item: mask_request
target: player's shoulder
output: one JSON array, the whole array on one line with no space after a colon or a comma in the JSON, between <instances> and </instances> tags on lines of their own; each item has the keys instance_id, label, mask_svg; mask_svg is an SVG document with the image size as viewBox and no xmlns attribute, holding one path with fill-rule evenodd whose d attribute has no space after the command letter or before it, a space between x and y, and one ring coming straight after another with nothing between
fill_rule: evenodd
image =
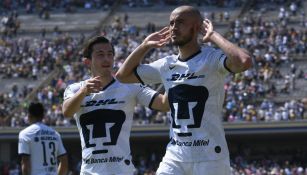
<instances>
[{"instance_id":1,"label":"player's shoulder","mask_svg":"<svg viewBox=\"0 0 307 175\"><path fill-rule=\"evenodd\" d=\"M64 93L64 99L67 99L68 98L77 92L78 92L78 91L82 86L85 82L86 81L81 81L79 82L73 83L67 86Z\"/></svg>"},{"instance_id":2,"label":"player's shoulder","mask_svg":"<svg viewBox=\"0 0 307 175\"><path fill-rule=\"evenodd\" d=\"M211 62L215 62L213 61L216 60L222 57L223 54L224 56L224 52L221 49L210 46L202 46L201 48L201 52L200 56L201 58ZM208 59L209 58L211 59Z\"/></svg>"},{"instance_id":3,"label":"player's shoulder","mask_svg":"<svg viewBox=\"0 0 307 175\"><path fill-rule=\"evenodd\" d=\"M54 128L43 123L40 123L40 128L45 130L49 130L51 132L58 133Z\"/></svg>"},{"instance_id":4,"label":"player's shoulder","mask_svg":"<svg viewBox=\"0 0 307 175\"><path fill-rule=\"evenodd\" d=\"M126 91L126 93L137 91L141 89L146 87L147 86L140 83L122 83L118 81L117 80L118 85L117 83L117 87L121 88L123 91Z\"/></svg>"},{"instance_id":5,"label":"player's shoulder","mask_svg":"<svg viewBox=\"0 0 307 175\"><path fill-rule=\"evenodd\" d=\"M172 62L176 61L179 57L179 55L172 54L167 56L166 56L163 58L161 59L165 62Z\"/></svg>"},{"instance_id":6,"label":"player's shoulder","mask_svg":"<svg viewBox=\"0 0 307 175\"><path fill-rule=\"evenodd\" d=\"M52 135L57 137L59 140L60 138L61 137L59 132L57 131L52 127L42 123L40 123L40 129L43 130L44 130L45 134L47 131L48 135Z\"/></svg>"},{"instance_id":7,"label":"player's shoulder","mask_svg":"<svg viewBox=\"0 0 307 175\"><path fill-rule=\"evenodd\" d=\"M159 66L161 70L166 70L164 69L169 70L167 69L169 65L174 64L178 61L179 57L179 55L170 54L172 55L168 55L162 58L155 61L154 64L158 65Z\"/></svg>"},{"instance_id":8,"label":"player's shoulder","mask_svg":"<svg viewBox=\"0 0 307 175\"><path fill-rule=\"evenodd\" d=\"M207 54L205 55L210 54L218 52L222 52L220 53L224 52L219 48L214 47L210 46L202 46L201 49L201 53L202 55Z\"/></svg>"},{"instance_id":9,"label":"player's shoulder","mask_svg":"<svg viewBox=\"0 0 307 175\"><path fill-rule=\"evenodd\" d=\"M218 48L207 45L202 45L201 47L201 51L210 51L213 52L211 51L221 50Z\"/></svg>"},{"instance_id":10,"label":"player's shoulder","mask_svg":"<svg viewBox=\"0 0 307 175\"><path fill-rule=\"evenodd\" d=\"M79 81L81 82L76 82L69 85L68 85L66 89L75 90L76 89L80 89L80 88L84 83L86 81Z\"/></svg>"},{"instance_id":11,"label":"player's shoulder","mask_svg":"<svg viewBox=\"0 0 307 175\"><path fill-rule=\"evenodd\" d=\"M40 129L36 124L31 124L31 125L25 128L19 132L19 137L28 137L30 138L31 136L36 134Z\"/></svg>"},{"instance_id":12,"label":"player's shoulder","mask_svg":"<svg viewBox=\"0 0 307 175\"><path fill-rule=\"evenodd\" d=\"M157 64L162 65L169 62L173 62L177 60L178 59L178 55L172 54L168 55L167 55L153 62L153 63Z\"/></svg>"}]
</instances>

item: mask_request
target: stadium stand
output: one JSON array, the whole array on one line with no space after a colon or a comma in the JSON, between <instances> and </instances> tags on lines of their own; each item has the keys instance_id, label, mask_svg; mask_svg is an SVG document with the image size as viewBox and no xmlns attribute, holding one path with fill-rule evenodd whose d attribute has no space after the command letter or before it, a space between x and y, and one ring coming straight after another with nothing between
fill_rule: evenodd
<instances>
[{"instance_id":1,"label":"stadium stand","mask_svg":"<svg viewBox=\"0 0 307 175\"><path fill-rule=\"evenodd\" d=\"M87 68L83 66L81 51L82 45L86 38L98 34L104 34L113 42L117 54L116 59L115 72L127 56L142 40L145 35L167 25L169 12L177 5L184 4L184 1L164 0L141 1L123 0L113 1L109 0L101 1L90 0L86 1L62 1L52 0L45 3L38 1L1 1L0 6L1 15L0 34L0 86L0 126L7 129L18 128L15 133L28 124L25 109L30 100L37 99L44 103L48 111L44 122L63 130L63 126L74 128L74 121L65 119L61 112L63 92L67 85L80 80L88 76ZM239 130L242 124L265 129L266 123L274 123L267 128L276 124L277 128L281 128L283 124L293 126L293 130L306 129L302 136L306 136L307 102L307 48L307 20L305 16L307 7L307 2L302 0L277 0L263 1L226 0L214 1L205 1L191 1L193 5L197 5L204 11L204 15L213 21L217 30L225 34L229 39L246 48L253 54L255 67L241 74L230 75L225 86L226 94L223 120L226 130L235 126L235 130ZM265 150L258 151L248 144L250 148L244 148L241 152L236 150L231 153L233 175L250 174L307 174L306 152L306 141L301 147L289 146L289 149L279 149L274 152L264 147L273 147L268 145L257 146ZM163 155L163 150L167 140L157 142L161 145L151 152L146 153L139 151L135 151L135 164L138 170L138 174L153 174L157 167ZM138 105L135 111L135 128L144 126L159 125L163 128L168 124L167 114L150 110ZM13 145L9 155L0 151L0 174L19 174L18 159L10 159L16 155ZM162 49L158 49L150 53L145 61L152 61L170 53L176 53L175 49L170 46ZM78 149L72 147L70 141L76 136L70 137L67 133L67 141L63 142L69 147L68 151L78 153ZM76 171L80 156L72 157L71 171ZM8 150L10 146L4 145L6 133L0 133L1 139L0 148ZM239 145L237 139L229 136L230 144ZM163 87L152 85L157 89L163 91ZM292 132L290 128L279 132ZM152 133L160 133L155 128ZM168 131L163 131L165 138ZM138 147L134 144L132 151ZM68 133L74 133L72 128ZM145 139L141 143L149 141Z\"/></svg>"}]
</instances>

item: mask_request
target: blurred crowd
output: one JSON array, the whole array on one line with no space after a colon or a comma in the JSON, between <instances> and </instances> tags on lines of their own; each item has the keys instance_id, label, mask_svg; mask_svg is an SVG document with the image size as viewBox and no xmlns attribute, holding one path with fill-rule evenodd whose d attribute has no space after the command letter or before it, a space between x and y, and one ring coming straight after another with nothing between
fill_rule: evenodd
<instances>
[{"instance_id":1,"label":"blurred crowd","mask_svg":"<svg viewBox=\"0 0 307 175\"><path fill-rule=\"evenodd\" d=\"M23 84L12 84L11 91L2 91L0 94L0 125L8 125L7 116L12 116L9 125L13 127L18 126L23 126L27 123L26 118L27 118L24 110L19 110L26 107L27 103L26 98L30 96L33 91L37 93L31 95L36 97L36 98L44 103L47 110L47 115L53 118L58 118L61 111L59 108L61 91L57 91L58 87L56 86L61 86L60 82L54 82L57 80L52 80L51 83L43 84L43 87L39 89L29 82L43 82L50 74L50 73L55 71L56 67L61 66L61 61L69 61L76 56L76 50L80 50L80 46L83 41L83 36L74 38L66 34L54 36L53 39L40 38L36 39L30 38L11 38L4 35L0 40L0 58L1 56L0 65L1 70L0 73L1 79L6 80L6 79L14 81L21 78L27 80L28 82ZM53 111L51 116L49 111Z\"/></svg>"},{"instance_id":2,"label":"blurred crowd","mask_svg":"<svg viewBox=\"0 0 307 175\"><path fill-rule=\"evenodd\" d=\"M3 36L8 36L13 37L11 36L16 36L19 28L20 28L20 22L18 18L18 14L17 11L13 11L11 12L6 14L1 18L0 25L0 34L5 35Z\"/></svg>"},{"instance_id":3,"label":"blurred crowd","mask_svg":"<svg viewBox=\"0 0 307 175\"><path fill-rule=\"evenodd\" d=\"M99 9L105 8L107 9L115 2L112 0L101 0L103 1L97 0L47 0L43 1L39 0L3 0L0 4L0 9L4 12L8 12L13 10L17 10L21 12L23 12L27 14L38 14L39 17L45 19L49 19L50 12L55 11L68 12L77 12L77 10L90 9L94 8Z\"/></svg>"},{"instance_id":4,"label":"blurred crowd","mask_svg":"<svg viewBox=\"0 0 307 175\"><path fill-rule=\"evenodd\" d=\"M232 163L232 167L231 171L232 175L307 175L307 168L306 166L296 162L282 161L276 161L268 159L263 159L255 161L255 160L248 162L245 158L238 156L239 157L235 157L235 159Z\"/></svg>"},{"instance_id":5,"label":"blurred crowd","mask_svg":"<svg viewBox=\"0 0 307 175\"><path fill-rule=\"evenodd\" d=\"M307 153L304 147L298 147L294 148L288 147L282 147L278 148L272 145L268 146L264 146L263 148L259 148L252 146L242 145L238 145L237 148L239 148L236 153L231 153L231 165L232 171L231 175L307 175L307 164L306 159Z\"/></svg>"},{"instance_id":6,"label":"blurred crowd","mask_svg":"<svg viewBox=\"0 0 307 175\"><path fill-rule=\"evenodd\" d=\"M226 95L223 122L239 122L282 121L307 119L307 101L305 91L298 88L306 86L307 74L306 46L307 34L306 27L299 26L304 23L295 21L302 11L301 1L293 1L287 6L282 6L268 17L267 12L260 7L260 10L254 9L246 15L231 22L229 31L227 35L228 39L247 49L253 54L255 67L240 74L230 75L225 84ZM43 36L38 38L11 36L1 33L0 44L0 79L15 79L20 78L33 82L29 84L13 84L9 91L0 91L0 126L9 126L13 127L24 126L28 124L25 108L29 99L36 99L44 103L47 110L44 122L53 126L69 126L74 125L74 120L65 118L61 111L61 107L64 90L69 84L83 80L90 76L87 68L83 63L81 51L86 38L84 35L74 36L56 30L50 39ZM145 36L157 30L155 24L151 22L144 28L138 28L129 22L129 17L126 13L124 17L115 16L110 25L100 30L99 34L104 35L111 40L115 48L115 57L114 72L119 68L127 56L138 46ZM143 106L138 105L135 109L135 117L134 124L138 125L151 124L169 124L167 114L155 111ZM153 61L170 54L176 54L178 50L170 45L151 51L146 57L144 64ZM213 14L207 14L210 19L216 23L230 19L231 14L220 12L221 19L215 19ZM53 8L69 1L48 1ZM154 88L163 91L160 85L149 85ZM33 86L34 82L41 82L40 87ZM18 15L14 11L11 16L17 19ZM22 1L22 3L32 3L35 1ZM233 1L223 1L228 5ZM213 3L210 0L205 3ZM279 15L284 13L289 15ZM284 97L281 101L279 97Z\"/></svg>"},{"instance_id":7,"label":"blurred crowd","mask_svg":"<svg viewBox=\"0 0 307 175\"><path fill-rule=\"evenodd\" d=\"M226 91L225 112L224 120L229 122L238 121L278 121L285 120L306 119L306 99L302 98L306 96L306 91L299 91L299 86L303 88L307 80L306 63L307 31L305 26L298 26L302 23L292 21L297 13L303 13L303 9L301 9L301 1L297 1L297 5L294 0L288 7L281 6L279 12L274 13L277 16L268 16L265 10L253 11L241 18L236 20L231 24L231 28L229 34L229 39L250 51L254 57L254 68L247 71L242 74L237 74L231 77L225 86ZM285 97L285 102L279 102L277 97ZM291 96L301 98L289 100ZM286 13L289 15L280 15L280 13ZM299 61L303 61L301 66Z\"/></svg>"},{"instance_id":8,"label":"blurred crowd","mask_svg":"<svg viewBox=\"0 0 307 175\"><path fill-rule=\"evenodd\" d=\"M52 11L59 10L65 12L76 12L83 9L107 9L116 1L112 0L47 0L43 1L39 0L4 0L0 2L0 9L5 12L15 9L31 14L34 13L39 14L39 17L49 19L45 16ZM156 4L165 5L181 5L187 2L175 0L124 0L121 2L129 7L145 7L152 6ZM190 0L189 3L195 4L199 6L204 5L212 5L220 7L228 7L241 6L243 2L247 0L221 0L217 1L213 0Z\"/></svg>"}]
</instances>

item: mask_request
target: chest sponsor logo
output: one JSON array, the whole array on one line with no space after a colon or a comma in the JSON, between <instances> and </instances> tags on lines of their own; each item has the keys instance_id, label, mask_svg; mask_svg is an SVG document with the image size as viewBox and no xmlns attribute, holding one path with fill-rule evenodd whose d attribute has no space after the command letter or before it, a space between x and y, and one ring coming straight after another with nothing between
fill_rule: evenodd
<instances>
[{"instance_id":1,"label":"chest sponsor logo","mask_svg":"<svg viewBox=\"0 0 307 175\"><path fill-rule=\"evenodd\" d=\"M86 101L85 104L82 104L81 107L86 107L97 106L108 105L113 104L126 103L123 101L116 101L118 100L114 98L112 99L98 100L94 100Z\"/></svg>"},{"instance_id":2,"label":"chest sponsor logo","mask_svg":"<svg viewBox=\"0 0 307 175\"><path fill-rule=\"evenodd\" d=\"M196 75L196 73L194 72L192 73L183 74L179 74L175 73L177 74L173 74L172 73L171 78L168 78L165 80L170 81L176 81L181 80L196 79L203 78L206 76L204 75Z\"/></svg>"}]
</instances>

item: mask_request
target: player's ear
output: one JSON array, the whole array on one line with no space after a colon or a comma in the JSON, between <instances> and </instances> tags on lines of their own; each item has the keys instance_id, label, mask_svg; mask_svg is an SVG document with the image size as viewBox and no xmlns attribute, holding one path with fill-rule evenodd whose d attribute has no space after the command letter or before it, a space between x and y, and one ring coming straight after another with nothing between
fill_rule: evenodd
<instances>
[{"instance_id":1,"label":"player's ear","mask_svg":"<svg viewBox=\"0 0 307 175\"><path fill-rule=\"evenodd\" d=\"M194 30L196 33L200 33L201 29L201 24L198 20L196 21L195 21L193 26Z\"/></svg>"},{"instance_id":2,"label":"player's ear","mask_svg":"<svg viewBox=\"0 0 307 175\"><path fill-rule=\"evenodd\" d=\"M88 65L89 65L91 60L87 58L83 57L82 60L83 64Z\"/></svg>"},{"instance_id":3,"label":"player's ear","mask_svg":"<svg viewBox=\"0 0 307 175\"><path fill-rule=\"evenodd\" d=\"M198 37L201 33L201 30L199 29L201 29L199 25L197 24L199 23L195 23L193 26L193 31L194 35L197 35L194 37Z\"/></svg>"},{"instance_id":4,"label":"player's ear","mask_svg":"<svg viewBox=\"0 0 307 175\"><path fill-rule=\"evenodd\" d=\"M83 57L82 60L83 64L87 67L89 68L92 60L88 58Z\"/></svg>"}]
</instances>

